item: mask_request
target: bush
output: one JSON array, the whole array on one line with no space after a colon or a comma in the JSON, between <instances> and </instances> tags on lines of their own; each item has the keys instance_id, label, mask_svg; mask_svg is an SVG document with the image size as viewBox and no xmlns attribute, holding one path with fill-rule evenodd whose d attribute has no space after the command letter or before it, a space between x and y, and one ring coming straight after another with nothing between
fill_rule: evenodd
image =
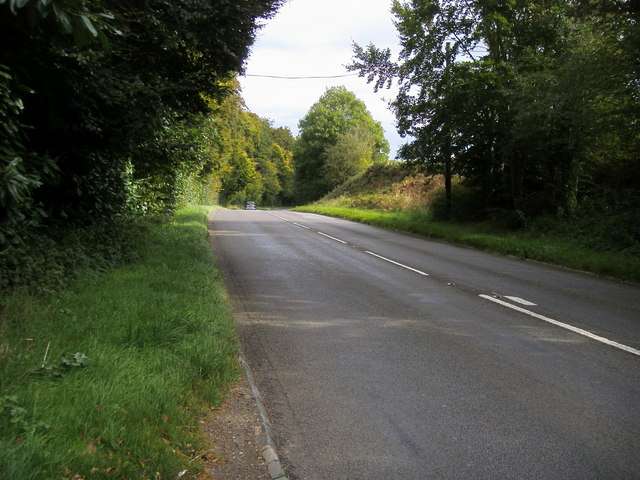
<instances>
[{"instance_id":1,"label":"bush","mask_svg":"<svg viewBox=\"0 0 640 480\"><path fill-rule=\"evenodd\" d=\"M79 277L106 271L110 267L136 259L136 245L151 223L155 223L157 219L134 216L119 216L108 221L103 220L87 227L74 227L59 225L49 230L42 230L32 236L27 243L9 247L0 253L0 296L14 289L28 290L33 293L44 293L66 286Z\"/></svg>"},{"instance_id":2,"label":"bush","mask_svg":"<svg viewBox=\"0 0 640 480\"><path fill-rule=\"evenodd\" d=\"M541 216L532 222L529 230L533 233L539 235L551 235L560 236L570 239L575 244L595 251L608 252L623 252L633 255L640 256L640 213L638 209L622 209L610 208L596 209L590 207L580 209L576 215L572 217L560 215L553 215Z\"/></svg>"}]
</instances>

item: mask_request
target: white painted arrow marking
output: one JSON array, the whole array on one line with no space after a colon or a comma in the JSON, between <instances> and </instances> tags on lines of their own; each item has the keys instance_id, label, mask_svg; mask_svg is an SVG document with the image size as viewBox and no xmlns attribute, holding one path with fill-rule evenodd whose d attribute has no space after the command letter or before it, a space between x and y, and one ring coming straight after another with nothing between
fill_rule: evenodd
<instances>
[{"instance_id":1,"label":"white painted arrow marking","mask_svg":"<svg viewBox=\"0 0 640 480\"><path fill-rule=\"evenodd\" d=\"M536 306L537 304L526 300L519 297L511 296L503 296L503 297L511 300L522 305L529 306Z\"/></svg>"},{"instance_id":2,"label":"white painted arrow marking","mask_svg":"<svg viewBox=\"0 0 640 480\"><path fill-rule=\"evenodd\" d=\"M585 330L550 318L501 300L488 295L481 294L480 297L493 302L522 313L565 329L605 344L622 350L635 355L640 356L640 350L627 346L600 336Z\"/></svg>"}]
</instances>

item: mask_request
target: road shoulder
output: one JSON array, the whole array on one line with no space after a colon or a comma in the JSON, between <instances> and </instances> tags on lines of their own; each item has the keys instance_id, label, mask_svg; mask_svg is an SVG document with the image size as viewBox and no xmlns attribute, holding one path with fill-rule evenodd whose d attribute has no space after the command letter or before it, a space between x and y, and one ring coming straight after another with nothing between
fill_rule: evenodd
<instances>
[{"instance_id":1,"label":"road shoulder","mask_svg":"<svg viewBox=\"0 0 640 480\"><path fill-rule=\"evenodd\" d=\"M200 476L198 480L244 480L248 479L263 480L272 480L262 454L262 425L255 401L245 374L243 371L241 377L228 393L226 401L219 407L215 409L203 420L203 428L209 443L209 447L203 457L206 468L205 472Z\"/></svg>"}]
</instances>

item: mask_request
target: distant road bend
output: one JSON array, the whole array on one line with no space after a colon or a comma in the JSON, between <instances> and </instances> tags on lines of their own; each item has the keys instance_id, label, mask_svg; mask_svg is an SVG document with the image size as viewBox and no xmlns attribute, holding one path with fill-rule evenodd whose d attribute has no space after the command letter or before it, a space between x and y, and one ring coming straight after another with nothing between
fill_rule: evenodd
<instances>
[{"instance_id":1,"label":"distant road bend","mask_svg":"<svg viewBox=\"0 0 640 480\"><path fill-rule=\"evenodd\" d=\"M332 218L288 211L245 211L219 210L214 213L210 227L216 252L238 314L241 342L271 419L279 453L290 479L318 480L349 479L640 479L640 287L490 254Z\"/></svg>"}]
</instances>

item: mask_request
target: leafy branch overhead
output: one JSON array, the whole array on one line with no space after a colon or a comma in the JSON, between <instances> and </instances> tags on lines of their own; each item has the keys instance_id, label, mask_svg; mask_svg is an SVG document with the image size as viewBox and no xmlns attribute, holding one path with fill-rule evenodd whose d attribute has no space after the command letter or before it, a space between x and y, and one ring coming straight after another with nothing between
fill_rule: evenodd
<instances>
[{"instance_id":1,"label":"leafy branch overhead","mask_svg":"<svg viewBox=\"0 0 640 480\"><path fill-rule=\"evenodd\" d=\"M108 22L115 19L113 15L103 12L93 12L88 10L86 3L76 0L8 0L0 0L0 5L7 3L12 14L17 15L20 11L30 17L33 23L39 16L42 20L52 17L59 25L62 31L72 35L77 45L85 45L98 40L104 45L108 45L108 35L104 32L120 34L121 32L111 26Z\"/></svg>"}]
</instances>

